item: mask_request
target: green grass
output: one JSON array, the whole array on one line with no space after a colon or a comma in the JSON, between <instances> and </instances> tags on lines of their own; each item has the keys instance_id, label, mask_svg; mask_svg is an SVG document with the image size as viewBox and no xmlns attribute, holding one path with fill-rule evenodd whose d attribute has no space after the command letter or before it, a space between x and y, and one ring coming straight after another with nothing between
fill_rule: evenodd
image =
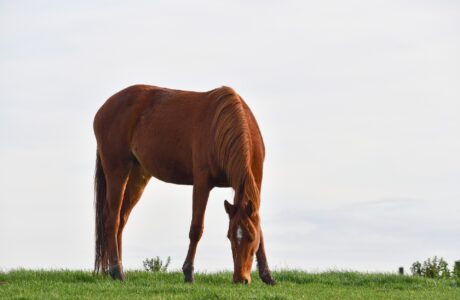
<instances>
[{"instance_id":1,"label":"green grass","mask_svg":"<svg viewBox=\"0 0 460 300\"><path fill-rule=\"evenodd\" d=\"M251 285L236 285L231 283L232 274L228 272L195 275L195 284L183 284L183 277L181 272L159 273L150 273L138 271L127 272L127 281L123 282L114 281L106 277L93 275L89 272L81 271L42 271L17 270L4 273L0 273L0 299L184 299L460 299L460 283L450 279L428 279L424 278L389 274L371 274L352 272L330 272L314 274L297 271L280 271L273 274L278 283L276 286L267 286L261 282L256 273L252 274L253 281Z\"/></svg>"}]
</instances>

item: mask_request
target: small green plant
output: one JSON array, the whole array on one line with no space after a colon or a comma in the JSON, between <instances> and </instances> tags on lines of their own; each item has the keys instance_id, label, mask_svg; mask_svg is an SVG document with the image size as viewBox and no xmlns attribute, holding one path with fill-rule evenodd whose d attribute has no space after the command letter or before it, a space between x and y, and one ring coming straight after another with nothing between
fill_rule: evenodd
<instances>
[{"instance_id":1,"label":"small green plant","mask_svg":"<svg viewBox=\"0 0 460 300\"><path fill-rule=\"evenodd\" d=\"M411 271L414 276L419 276L431 278L450 278L451 273L448 267L448 263L442 258L435 257L433 258L429 258L422 263L418 261L414 262L411 267Z\"/></svg>"},{"instance_id":2,"label":"small green plant","mask_svg":"<svg viewBox=\"0 0 460 300\"><path fill-rule=\"evenodd\" d=\"M149 272L167 272L167 269L172 259L168 256L165 264L158 256L155 258L149 258L151 259L146 258L143 262L144 269Z\"/></svg>"},{"instance_id":3,"label":"small green plant","mask_svg":"<svg viewBox=\"0 0 460 300\"><path fill-rule=\"evenodd\" d=\"M460 259L459 261L455 261L454 265L454 269L453 270L452 275L458 279L460 279Z\"/></svg>"},{"instance_id":4,"label":"small green plant","mask_svg":"<svg viewBox=\"0 0 460 300\"><path fill-rule=\"evenodd\" d=\"M413 275L416 276L423 276L422 273L422 264L418 261L417 261L413 263L410 269Z\"/></svg>"}]
</instances>

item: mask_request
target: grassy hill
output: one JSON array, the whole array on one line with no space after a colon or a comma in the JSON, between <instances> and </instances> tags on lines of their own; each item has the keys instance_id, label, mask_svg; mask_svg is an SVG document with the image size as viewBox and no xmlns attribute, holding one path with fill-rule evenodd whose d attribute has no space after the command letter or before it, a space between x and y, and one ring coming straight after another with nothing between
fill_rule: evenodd
<instances>
[{"instance_id":1,"label":"grassy hill","mask_svg":"<svg viewBox=\"0 0 460 300\"><path fill-rule=\"evenodd\" d=\"M256 273L252 275L254 282L250 285L236 285L231 283L232 274L228 272L195 275L196 282L192 285L183 283L183 277L181 272L157 273L150 273L138 271L127 272L127 281L122 283L100 276L93 276L91 272L81 271L41 271L18 270L0 274L0 299L460 299L460 283L450 279L430 279L408 276L401 276L390 274L371 274L352 272L330 272L314 274L297 271L278 271L273 274L278 283L276 286L267 286L260 281Z\"/></svg>"}]
</instances>

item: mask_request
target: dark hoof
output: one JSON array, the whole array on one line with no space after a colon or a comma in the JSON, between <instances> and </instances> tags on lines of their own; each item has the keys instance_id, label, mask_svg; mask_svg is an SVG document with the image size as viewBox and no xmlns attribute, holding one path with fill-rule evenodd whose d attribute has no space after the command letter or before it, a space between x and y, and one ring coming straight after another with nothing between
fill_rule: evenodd
<instances>
[{"instance_id":1,"label":"dark hoof","mask_svg":"<svg viewBox=\"0 0 460 300\"><path fill-rule=\"evenodd\" d=\"M266 284L271 285L275 285L276 283L276 282L273 278L270 271L266 271L264 272L260 272L259 274L262 281Z\"/></svg>"},{"instance_id":2,"label":"dark hoof","mask_svg":"<svg viewBox=\"0 0 460 300\"><path fill-rule=\"evenodd\" d=\"M194 279L193 274L184 274L184 282L187 283L193 283L194 281Z\"/></svg>"},{"instance_id":3,"label":"dark hoof","mask_svg":"<svg viewBox=\"0 0 460 300\"><path fill-rule=\"evenodd\" d=\"M189 283L193 283L194 281L193 273L194 269L193 265L185 265L185 263L182 269L184 274L184 282Z\"/></svg>"},{"instance_id":4,"label":"dark hoof","mask_svg":"<svg viewBox=\"0 0 460 300\"><path fill-rule=\"evenodd\" d=\"M126 279L124 274L120 267L121 266L114 266L109 269L109 274L112 278L116 280L125 281L125 279Z\"/></svg>"},{"instance_id":5,"label":"dark hoof","mask_svg":"<svg viewBox=\"0 0 460 300\"><path fill-rule=\"evenodd\" d=\"M269 285L275 285L276 283L276 282L271 276L269 277L261 278L263 282Z\"/></svg>"}]
</instances>

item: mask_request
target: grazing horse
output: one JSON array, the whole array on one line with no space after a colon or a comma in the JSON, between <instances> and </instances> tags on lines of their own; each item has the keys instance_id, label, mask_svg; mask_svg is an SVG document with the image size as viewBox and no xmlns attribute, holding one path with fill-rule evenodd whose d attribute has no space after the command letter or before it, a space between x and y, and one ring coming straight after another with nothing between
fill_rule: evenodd
<instances>
[{"instance_id":1,"label":"grazing horse","mask_svg":"<svg viewBox=\"0 0 460 300\"><path fill-rule=\"evenodd\" d=\"M186 282L193 282L194 261L197 245L203 233L205 212L209 194L213 187L232 187L235 192L233 204L225 200L224 205L229 217L228 237L231 243L234 265L233 282L238 283L249 283L253 258L256 253L260 278L267 284L274 284L265 253L259 213L264 154L264 144L256 120L248 106L234 90L228 87L222 87L206 92L183 91L145 85L135 85L118 92L107 100L94 117L94 130L97 141L95 184L96 236L95 259L95 273L109 274L115 279L123 280L122 258L122 233L130 213L140 197L151 176L168 183L193 185L193 211L189 234L190 243L187 255L182 268Z\"/></svg>"}]
</instances>

